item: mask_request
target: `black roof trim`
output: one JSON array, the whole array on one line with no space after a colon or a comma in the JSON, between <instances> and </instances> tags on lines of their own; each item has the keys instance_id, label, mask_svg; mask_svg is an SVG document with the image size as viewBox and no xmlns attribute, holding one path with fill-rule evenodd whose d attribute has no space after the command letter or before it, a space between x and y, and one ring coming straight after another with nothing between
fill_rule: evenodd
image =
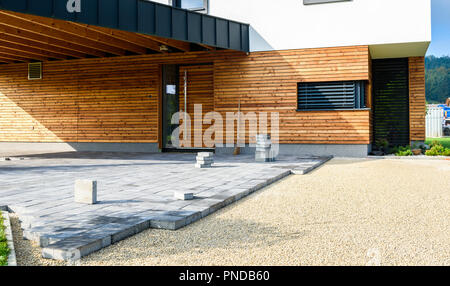
<instances>
[{"instance_id":1,"label":"black roof trim","mask_svg":"<svg viewBox=\"0 0 450 286\"><path fill-rule=\"evenodd\" d=\"M203 14L158 3L144 0L81 0L81 12L68 12L67 4L76 0L0 0L0 9L69 21L156 36L171 39L206 45L219 48L249 52L249 25L221 18Z\"/></svg>"}]
</instances>

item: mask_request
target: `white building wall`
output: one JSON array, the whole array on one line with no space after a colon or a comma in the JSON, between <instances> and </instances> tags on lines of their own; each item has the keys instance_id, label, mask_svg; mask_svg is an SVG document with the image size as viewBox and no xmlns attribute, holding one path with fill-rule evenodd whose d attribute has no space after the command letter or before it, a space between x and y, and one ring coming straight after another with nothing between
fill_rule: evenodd
<instances>
[{"instance_id":1,"label":"white building wall","mask_svg":"<svg viewBox=\"0 0 450 286\"><path fill-rule=\"evenodd\" d=\"M415 56L424 55L431 40L431 0L356 0L344 2L308 5L304 5L302 0L210 0L210 14L216 16L251 24L251 37L250 44L251 51L282 50L291 49L325 47L359 45L374 45L372 52L381 55L378 57L389 57L391 50L396 50L396 56ZM405 43L416 43L405 45L395 45L383 46L387 44L402 44Z\"/></svg>"},{"instance_id":2,"label":"white building wall","mask_svg":"<svg viewBox=\"0 0 450 286\"><path fill-rule=\"evenodd\" d=\"M148 0L146 1L150 1L159 3L169 5L171 5L172 1L171 3L171 0Z\"/></svg>"}]
</instances>

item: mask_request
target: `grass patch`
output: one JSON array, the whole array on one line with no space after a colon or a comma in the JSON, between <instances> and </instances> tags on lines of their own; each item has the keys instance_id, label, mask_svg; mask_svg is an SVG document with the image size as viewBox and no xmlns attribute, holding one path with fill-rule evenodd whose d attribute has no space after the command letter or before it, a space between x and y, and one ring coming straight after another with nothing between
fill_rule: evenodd
<instances>
[{"instance_id":1,"label":"grass patch","mask_svg":"<svg viewBox=\"0 0 450 286\"><path fill-rule=\"evenodd\" d=\"M434 141L438 141L442 146L446 148L450 148L450 138L427 138L427 141L426 139L425 144L429 145Z\"/></svg>"},{"instance_id":2,"label":"grass patch","mask_svg":"<svg viewBox=\"0 0 450 286\"><path fill-rule=\"evenodd\" d=\"M1 211L0 213L0 266L5 266L7 265L8 257L10 251L7 244L7 239L5 233L4 221L2 215Z\"/></svg>"},{"instance_id":3,"label":"grass patch","mask_svg":"<svg viewBox=\"0 0 450 286\"><path fill-rule=\"evenodd\" d=\"M406 147L400 146L399 147L393 148L392 151L395 155L396 156L413 156L413 154L410 146L404 146Z\"/></svg>"},{"instance_id":4,"label":"grass patch","mask_svg":"<svg viewBox=\"0 0 450 286\"><path fill-rule=\"evenodd\" d=\"M425 154L425 155L430 156L450 156L450 148L444 147L442 143L442 141L434 140L433 140L430 145L431 149L426 151ZM444 141L444 143L448 143L446 142Z\"/></svg>"}]
</instances>

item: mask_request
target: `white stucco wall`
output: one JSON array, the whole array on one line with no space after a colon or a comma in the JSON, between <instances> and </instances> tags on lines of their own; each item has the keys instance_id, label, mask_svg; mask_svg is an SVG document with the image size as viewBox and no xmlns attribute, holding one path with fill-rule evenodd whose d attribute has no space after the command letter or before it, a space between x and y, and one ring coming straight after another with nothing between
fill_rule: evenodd
<instances>
[{"instance_id":1,"label":"white stucco wall","mask_svg":"<svg viewBox=\"0 0 450 286\"><path fill-rule=\"evenodd\" d=\"M146 1L150 1L159 3L169 5L171 4L171 0L148 0Z\"/></svg>"},{"instance_id":2,"label":"white stucco wall","mask_svg":"<svg viewBox=\"0 0 450 286\"><path fill-rule=\"evenodd\" d=\"M345 2L310 5L304 5L302 0L210 0L210 14L216 16L248 23L251 25L251 51L278 50L355 45L377 45L373 48L389 49L384 44L414 43L421 44L420 48L414 44L404 46L406 54L409 47L414 51L408 53L425 53L428 46L427 42L431 41L431 0L356 0ZM383 50L380 54L387 57L390 53Z\"/></svg>"},{"instance_id":3,"label":"white stucco wall","mask_svg":"<svg viewBox=\"0 0 450 286\"><path fill-rule=\"evenodd\" d=\"M343 2L309 5L304 5L302 0L209 0L209 11L211 15L217 16L250 24L250 51L280 50L358 45L369 45L373 58L424 56L431 40L431 0L355 0ZM165 4L171 4L171 0L151 0Z\"/></svg>"}]
</instances>

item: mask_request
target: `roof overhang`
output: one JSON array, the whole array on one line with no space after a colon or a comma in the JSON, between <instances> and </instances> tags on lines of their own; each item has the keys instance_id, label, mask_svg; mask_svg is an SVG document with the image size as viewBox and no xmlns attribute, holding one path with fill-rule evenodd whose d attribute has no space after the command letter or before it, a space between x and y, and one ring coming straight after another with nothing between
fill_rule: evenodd
<instances>
[{"instance_id":1,"label":"roof overhang","mask_svg":"<svg viewBox=\"0 0 450 286\"><path fill-rule=\"evenodd\" d=\"M429 46L431 42L413 42L409 43L384 44L370 45L369 47L372 59L401 58L410 57L418 57L425 56Z\"/></svg>"},{"instance_id":2,"label":"roof overhang","mask_svg":"<svg viewBox=\"0 0 450 286\"><path fill-rule=\"evenodd\" d=\"M145 0L0 0L0 63L6 63L53 60L60 59L132 55L154 53L183 52L203 50L227 49L249 52L249 25L186 10Z\"/></svg>"}]
</instances>

